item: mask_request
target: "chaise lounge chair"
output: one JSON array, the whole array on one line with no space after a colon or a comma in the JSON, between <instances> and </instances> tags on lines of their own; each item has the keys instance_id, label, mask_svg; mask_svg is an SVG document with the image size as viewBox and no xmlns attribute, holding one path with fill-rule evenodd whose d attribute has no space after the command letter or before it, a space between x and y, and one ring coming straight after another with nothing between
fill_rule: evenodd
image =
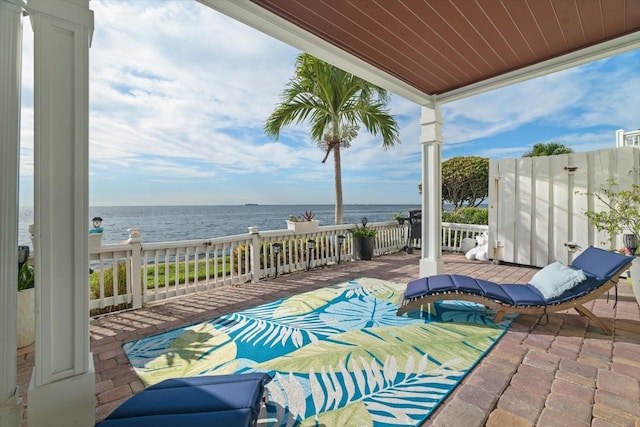
<instances>
[{"instance_id":1,"label":"chaise lounge chair","mask_svg":"<svg viewBox=\"0 0 640 427\"><path fill-rule=\"evenodd\" d=\"M546 298L540 290L540 284L509 284L499 285L492 282L459 275L438 275L422 278L409 283L397 311L398 316L438 300L460 300L477 302L497 311L495 322L499 323L505 313L521 313L545 316L549 313L561 311L573 308L580 314L586 316L606 333L611 335L611 329L599 318L583 305L606 292L618 283L620 274L628 269L634 257L627 256L593 247L589 247L578 256L569 267L563 266L563 272L555 274L554 269L560 263L555 263L539 271L532 281L538 276L538 282L543 281L542 286L566 285L550 283L555 281L554 274L558 277L566 273L575 276L584 273L583 280L554 297Z\"/></svg>"},{"instance_id":2,"label":"chaise lounge chair","mask_svg":"<svg viewBox=\"0 0 640 427\"><path fill-rule=\"evenodd\" d=\"M96 427L169 427L178 426L201 427L207 426L244 427L255 426L265 392L265 385L272 379L268 374L258 373L210 376L168 379L146 389L128 399Z\"/></svg>"}]
</instances>

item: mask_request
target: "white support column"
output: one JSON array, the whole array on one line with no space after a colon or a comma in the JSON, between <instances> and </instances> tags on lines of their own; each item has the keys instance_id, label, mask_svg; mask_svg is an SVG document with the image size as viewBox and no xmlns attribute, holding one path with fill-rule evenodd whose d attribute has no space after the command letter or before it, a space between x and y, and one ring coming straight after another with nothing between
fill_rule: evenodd
<instances>
[{"instance_id":1,"label":"white support column","mask_svg":"<svg viewBox=\"0 0 640 427\"><path fill-rule=\"evenodd\" d=\"M17 341L16 336L17 306L18 220L19 140L21 97L22 15L22 0L0 0L0 79L0 260L0 427L19 427L22 421L22 404L17 392L17 367L16 355Z\"/></svg>"},{"instance_id":2,"label":"white support column","mask_svg":"<svg viewBox=\"0 0 640 427\"><path fill-rule=\"evenodd\" d=\"M439 104L435 101L431 107L423 106L421 118L422 168L422 255L420 262L420 277L428 276L442 273L444 269L442 258L441 230L442 202L441 150L442 138L442 118Z\"/></svg>"},{"instance_id":3,"label":"white support column","mask_svg":"<svg viewBox=\"0 0 640 427\"><path fill-rule=\"evenodd\" d=\"M35 250L36 336L35 367L29 393L29 426L93 426L95 419L95 374L89 345L88 244L87 228L88 220L88 88L89 50L93 29L93 13L89 8L89 0L29 0L27 7L34 32L34 131L35 230L37 243Z\"/></svg>"}]
</instances>

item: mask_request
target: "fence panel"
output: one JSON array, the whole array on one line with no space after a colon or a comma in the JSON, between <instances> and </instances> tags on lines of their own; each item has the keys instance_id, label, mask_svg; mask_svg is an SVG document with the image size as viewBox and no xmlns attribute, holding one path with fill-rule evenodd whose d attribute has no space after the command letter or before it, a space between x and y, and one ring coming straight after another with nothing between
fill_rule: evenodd
<instances>
[{"instance_id":1,"label":"fence panel","mask_svg":"<svg viewBox=\"0 0 640 427\"><path fill-rule=\"evenodd\" d=\"M639 183L638 170L640 163L640 147L623 147L584 153L577 153L525 159L503 159L490 161L490 177L495 185L490 190L489 233L493 259L527 265L544 266L554 261L570 263L575 255L577 249L591 245L611 248L606 233L598 232L586 219L585 212L602 210L606 208L590 194L607 187L609 179L615 179L622 188L627 188L633 183Z\"/></svg>"},{"instance_id":2,"label":"fence panel","mask_svg":"<svg viewBox=\"0 0 640 427\"><path fill-rule=\"evenodd\" d=\"M103 245L98 252L89 254L94 272L91 278L92 293L90 307L94 315L110 310L130 308L135 301L133 289L139 286L141 295L136 305L199 292L221 286L246 282L268 276L285 273L352 260L353 256L353 240L350 233L351 225L319 227L315 232L296 235L291 230L272 230L219 238L183 241L143 243L138 233L137 239L115 245ZM376 256L399 251L406 247L408 229L395 221L367 224L378 231L374 252ZM487 230L487 226L466 225L445 223L443 227L443 242L448 242L444 250L459 250L461 239L474 236ZM256 251L256 272L252 271L252 250ZM280 254L274 252L274 243L281 243ZM410 243L415 247L419 247L420 239L415 239ZM311 239L316 243L312 249L308 246Z\"/></svg>"}]
</instances>

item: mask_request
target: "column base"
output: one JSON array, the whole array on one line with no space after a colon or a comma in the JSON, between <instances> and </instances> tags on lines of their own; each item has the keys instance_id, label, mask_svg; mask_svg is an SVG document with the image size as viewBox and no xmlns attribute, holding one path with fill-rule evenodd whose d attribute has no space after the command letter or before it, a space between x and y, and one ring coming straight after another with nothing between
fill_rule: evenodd
<instances>
[{"instance_id":1,"label":"column base","mask_svg":"<svg viewBox=\"0 0 640 427\"><path fill-rule=\"evenodd\" d=\"M422 258L420 261L420 277L425 277L444 273L444 264L442 260L438 259Z\"/></svg>"},{"instance_id":2,"label":"column base","mask_svg":"<svg viewBox=\"0 0 640 427\"><path fill-rule=\"evenodd\" d=\"M29 425L36 427L42 426L55 427L84 426L95 426L95 370L93 364L93 357L90 353L90 371L79 375L36 387L34 383L35 376L33 374L28 396L28 411Z\"/></svg>"},{"instance_id":3,"label":"column base","mask_svg":"<svg viewBox=\"0 0 640 427\"><path fill-rule=\"evenodd\" d=\"M4 402L0 403L0 427L20 427L22 420L23 414L22 399L18 397L18 391L16 387L15 393Z\"/></svg>"}]
</instances>

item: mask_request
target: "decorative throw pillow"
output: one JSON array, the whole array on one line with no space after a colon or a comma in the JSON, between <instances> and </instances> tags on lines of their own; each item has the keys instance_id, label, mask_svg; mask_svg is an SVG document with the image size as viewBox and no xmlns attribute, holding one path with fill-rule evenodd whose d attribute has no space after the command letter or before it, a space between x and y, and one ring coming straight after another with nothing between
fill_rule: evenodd
<instances>
[{"instance_id":1,"label":"decorative throw pillow","mask_svg":"<svg viewBox=\"0 0 640 427\"><path fill-rule=\"evenodd\" d=\"M536 273L529 283L536 288L547 300L559 296L566 291L574 287L586 279L586 277L583 271L574 269L559 262L555 262L545 267Z\"/></svg>"}]
</instances>

